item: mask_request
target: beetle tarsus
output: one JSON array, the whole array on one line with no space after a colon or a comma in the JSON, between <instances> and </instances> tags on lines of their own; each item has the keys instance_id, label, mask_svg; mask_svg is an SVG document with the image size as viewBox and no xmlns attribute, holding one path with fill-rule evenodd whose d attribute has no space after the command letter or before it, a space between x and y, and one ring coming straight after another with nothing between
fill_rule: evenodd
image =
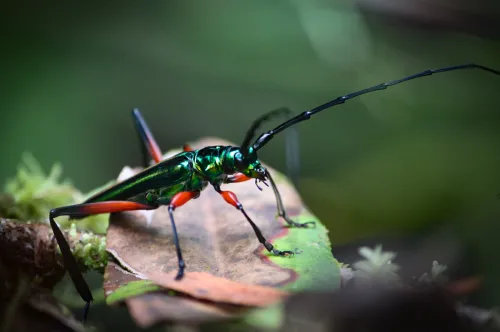
<instances>
[{"instance_id":1,"label":"beetle tarsus","mask_svg":"<svg viewBox=\"0 0 500 332\"><path fill-rule=\"evenodd\" d=\"M269 171L266 171L266 176L269 180L272 188L275 195L278 213L278 216L284 218L287 223L289 227L306 228L310 227L307 225L311 224L313 225L312 229L316 227L316 222L314 221L309 221L304 223L300 223L296 222L289 218L287 214L280 194L276 184L273 179Z\"/></svg>"},{"instance_id":2,"label":"beetle tarsus","mask_svg":"<svg viewBox=\"0 0 500 332\"><path fill-rule=\"evenodd\" d=\"M292 220L286 216L282 217L284 218L290 227L305 228L316 228L316 222L314 221L310 221L303 223L299 223ZM309 227L309 225L312 225L312 227Z\"/></svg>"},{"instance_id":3,"label":"beetle tarsus","mask_svg":"<svg viewBox=\"0 0 500 332\"><path fill-rule=\"evenodd\" d=\"M177 281L181 280L184 276L184 268L179 268L178 272L175 278L176 282Z\"/></svg>"},{"instance_id":4,"label":"beetle tarsus","mask_svg":"<svg viewBox=\"0 0 500 332\"><path fill-rule=\"evenodd\" d=\"M293 256L295 253L291 251L282 251L275 249L272 250L272 251L275 255L280 256Z\"/></svg>"},{"instance_id":5,"label":"beetle tarsus","mask_svg":"<svg viewBox=\"0 0 500 332\"><path fill-rule=\"evenodd\" d=\"M82 324L85 324L90 310L90 302L86 302L85 307L84 305L83 315Z\"/></svg>"},{"instance_id":6,"label":"beetle tarsus","mask_svg":"<svg viewBox=\"0 0 500 332\"><path fill-rule=\"evenodd\" d=\"M290 251L282 251L275 249L273 245L270 243L266 241L262 243L268 251L278 256L293 256L294 254L294 252Z\"/></svg>"}]
</instances>

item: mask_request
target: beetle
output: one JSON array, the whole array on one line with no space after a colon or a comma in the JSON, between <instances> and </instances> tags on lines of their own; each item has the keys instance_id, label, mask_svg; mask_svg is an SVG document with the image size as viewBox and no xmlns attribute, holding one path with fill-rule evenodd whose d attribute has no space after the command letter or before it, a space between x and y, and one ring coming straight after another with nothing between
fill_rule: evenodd
<instances>
[{"instance_id":1,"label":"beetle","mask_svg":"<svg viewBox=\"0 0 500 332\"><path fill-rule=\"evenodd\" d=\"M171 223L174 242L178 259L178 272L175 279L180 280L184 276L185 263L183 259L174 219L174 210L194 199L210 184L222 197L226 202L240 211L253 229L259 242L269 251L279 256L290 256L295 254L291 251L280 251L268 242L258 227L246 212L242 204L233 192L220 189L223 184L254 180L256 185L269 182L276 198L278 213L290 226L304 228L315 225L315 222L298 223L289 218L286 212L278 189L270 173L260 162L256 153L267 144L276 135L286 129L308 119L315 114L359 96L380 90L414 79L434 74L464 69L480 69L498 75L499 71L473 63L428 70L396 80L383 83L338 97L313 109L302 113L285 121L273 129L263 133L252 143L257 131L263 122L282 114L290 113L289 109L282 108L266 113L253 122L240 146L210 146L197 150L191 149L188 145L184 145L184 151L163 161L160 149L139 110L134 109L132 113L140 138L143 143L143 152L154 160L155 164L139 173L96 194L80 204L55 208L50 211L49 220L63 257L65 267L68 271L79 294L86 303L84 311L84 322L87 316L90 304L93 300L89 287L78 268L65 237L53 218L65 215L75 219L80 219L94 214L156 209L161 206L167 206Z\"/></svg>"}]
</instances>

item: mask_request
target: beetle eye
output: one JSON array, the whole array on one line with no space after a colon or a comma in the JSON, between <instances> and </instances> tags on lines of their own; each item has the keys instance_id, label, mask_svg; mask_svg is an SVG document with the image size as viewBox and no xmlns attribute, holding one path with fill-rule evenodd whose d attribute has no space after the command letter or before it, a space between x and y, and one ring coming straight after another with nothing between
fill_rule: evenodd
<instances>
[{"instance_id":1,"label":"beetle eye","mask_svg":"<svg viewBox=\"0 0 500 332\"><path fill-rule=\"evenodd\" d=\"M235 158L239 161L242 161L243 157L242 159L242 154L239 152L235 154Z\"/></svg>"}]
</instances>

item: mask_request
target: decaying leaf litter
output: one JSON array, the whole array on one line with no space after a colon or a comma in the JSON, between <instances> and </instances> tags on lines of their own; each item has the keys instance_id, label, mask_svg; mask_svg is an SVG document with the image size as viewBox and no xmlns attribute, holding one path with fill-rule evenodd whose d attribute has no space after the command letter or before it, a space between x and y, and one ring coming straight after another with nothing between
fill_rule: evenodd
<instances>
[{"instance_id":1,"label":"decaying leaf litter","mask_svg":"<svg viewBox=\"0 0 500 332\"><path fill-rule=\"evenodd\" d=\"M162 320L210 320L215 318L232 317L241 313L241 309L268 305L285 297L287 292L308 289L334 290L340 286L340 269L332 255L326 229L306 208L291 184L280 174L269 167L277 182L287 211L291 217L300 222L316 220L317 228L299 229L285 227L285 221L276 218L276 202L272 191L269 187L260 192L251 181L224 186L236 194L249 214L269 240L281 250L293 250L296 254L292 257L277 257L268 253L258 241L251 227L240 212L228 204L210 187L203 191L199 198L188 203L175 211L176 222L180 239L180 243L187 266L185 279L175 282L173 278L178 265L174 247L167 207L149 211L139 211L111 214L106 248L119 265L109 263L105 274L105 293L108 303L125 302L139 325L144 326ZM231 145L232 143L214 138L206 138L191 144L194 149L212 145ZM182 307L193 312L175 316L168 310L164 310L182 302ZM117 179L121 181L139 171L126 167ZM165 291L159 292L152 286L151 281L167 289L176 291L174 296ZM141 318L139 313L154 313L155 317ZM181 151L175 150L165 155L169 156Z\"/></svg>"}]
</instances>

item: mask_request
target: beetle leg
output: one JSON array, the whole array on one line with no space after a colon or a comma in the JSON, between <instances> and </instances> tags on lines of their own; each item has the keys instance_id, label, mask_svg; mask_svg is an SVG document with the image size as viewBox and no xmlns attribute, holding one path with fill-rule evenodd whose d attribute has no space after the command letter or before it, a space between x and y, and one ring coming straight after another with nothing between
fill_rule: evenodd
<instances>
[{"instance_id":1,"label":"beetle leg","mask_svg":"<svg viewBox=\"0 0 500 332\"><path fill-rule=\"evenodd\" d=\"M226 183L235 183L247 181L253 179L251 178L246 176L245 174L241 173L235 173L237 174L229 175L227 178L225 182Z\"/></svg>"},{"instance_id":2,"label":"beetle leg","mask_svg":"<svg viewBox=\"0 0 500 332\"><path fill-rule=\"evenodd\" d=\"M137 210L148 210L158 208L155 206L147 205L129 201L107 201L105 202L100 202L80 204L62 207L51 210L49 216L50 223L55 237L59 245L65 266L77 290L81 297L86 303L83 315L83 323L86 319L90 308L90 303L93 299L90 289L83 276L71 251L69 244L54 219L59 216L82 217L97 214Z\"/></svg>"},{"instance_id":3,"label":"beetle leg","mask_svg":"<svg viewBox=\"0 0 500 332\"><path fill-rule=\"evenodd\" d=\"M194 191L192 192L186 191L175 194L172 198L168 203L168 209L171 222L172 229L174 241L178 258L178 272L174 280L181 280L184 274L185 264L183 259L176 227L173 215L174 210L179 207L185 204L192 199L199 197L200 193L199 191ZM161 199L157 202L163 205L167 205L166 202L162 202Z\"/></svg>"},{"instance_id":4,"label":"beetle leg","mask_svg":"<svg viewBox=\"0 0 500 332\"><path fill-rule=\"evenodd\" d=\"M294 252L290 251L280 251L274 248L274 246L266 240L261 231L258 227L251 219L246 212L234 193L230 191L222 191L219 186L214 185L214 189L218 192L227 203L230 204L242 212L242 213L250 224L254 231L260 243L264 245L264 246L268 251L280 256L287 256L294 255Z\"/></svg>"},{"instance_id":5,"label":"beetle leg","mask_svg":"<svg viewBox=\"0 0 500 332\"><path fill-rule=\"evenodd\" d=\"M150 159L153 159L155 163L159 163L162 159L162 154L160 149L154 137L142 116L139 110L137 108L132 110L132 114L141 143L141 147L143 158L143 163L144 167L148 167Z\"/></svg>"},{"instance_id":6,"label":"beetle leg","mask_svg":"<svg viewBox=\"0 0 500 332\"><path fill-rule=\"evenodd\" d=\"M183 145L183 151L186 152L195 150L190 146L190 145L186 143L186 144Z\"/></svg>"},{"instance_id":7,"label":"beetle leg","mask_svg":"<svg viewBox=\"0 0 500 332\"><path fill-rule=\"evenodd\" d=\"M283 204L281 196L275 183L272 177L271 176L269 171L267 171L266 177L270 180L271 186L274 192L276 200L278 213L278 216L282 217L288 224L288 225L301 228L305 228L310 227L307 225L312 225L313 229L316 225L316 221L310 221L303 223L299 223L292 220L287 214Z\"/></svg>"}]
</instances>

